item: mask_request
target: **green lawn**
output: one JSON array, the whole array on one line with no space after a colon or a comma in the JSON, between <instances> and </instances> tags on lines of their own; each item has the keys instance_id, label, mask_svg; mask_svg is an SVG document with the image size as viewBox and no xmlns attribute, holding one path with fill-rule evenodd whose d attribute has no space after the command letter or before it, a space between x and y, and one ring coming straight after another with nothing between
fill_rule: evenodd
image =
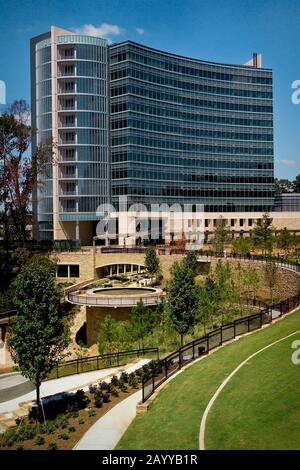
<instances>
[{"instance_id":1,"label":"green lawn","mask_svg":"<svg viewBox=\"0 0 300 470\"><path fill-rule=\"evenodd\" d=\"M215 403L208 418L205 438L207 448L269 448L273 437L273 448L300 448L300 389L300 366L291 366L291 344L294 339L300 339L300 333L285 341L258 356L241 370L225 388ZM198 449L199 428L202 415L210 399L224 379L236 366L250 355L266 345L300 329L300 309L297 312L280 321L226 346L213 354L193 365L171 381L159 394L147 413L137 416L120 441L116 448L121 450L128 449L164 450L177 449ZM260 427L259 436L256 431ZM231 396L234 402L230 404ZM259 373L260 368L264 369Z\"/></svg>"},{"instance_id":2,"label":"green lawn","mask_svg":"<svg viewBox=\"0 0 300 470\"><path fill-rule=\"evenodd\" d=\"M300 337L300 335L295 335L273 346L249 361L231 380L226 386L214 404L208 417L206 431L206 449L300 449L300 366L293 365L291 361L291 344L294 339Z\"/></svg>"}]
</instances>

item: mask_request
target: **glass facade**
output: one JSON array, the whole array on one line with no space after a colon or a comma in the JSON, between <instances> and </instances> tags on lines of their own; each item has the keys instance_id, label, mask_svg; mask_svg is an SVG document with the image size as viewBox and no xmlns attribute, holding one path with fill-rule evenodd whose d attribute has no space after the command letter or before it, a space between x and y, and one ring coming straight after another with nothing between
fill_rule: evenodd
<instances>
[{"instance_id":1,"label":"glass facade","mask_svg":"<svg viewBox=\"0 0 300 470\"><path fill-rule=\"evenodd\" d=\"M55 146L55 157L57 165L57 181L58 215L59 221L96 221L96 212L99 205L109 202L110 194L109 129L108 86L108 49L106 40L79 35L65 35L48 38L35 45L36 89L36 124L38 131L37 145L46 138L52 138ZM53 219L55 191L54 171L53 162L49 162L49 170L46 177L41 175L38 202L39 235L41 239L55 238L53 231Z\"/></svg>"},{"instance_id":2,"label":"glass facade","mask_svg":"<svg viewBox=\"0 0 300 470\"><path fill-rule=\"evenodd\" d=\"M51 50L50 39L46 39L36 45L35 69L36 85L36 114L35 119L37 131L36 140L37 146L52 139L52 92L51 69ZM53 239L53 183L52 179L53 173L52 162L49 158L49 163L46 163L45 170L39 177L39 182L37 191L38 209L37 216L38 228L41 239L48 240Z\"/></svg>"},{"instance_id":3,"label":"glass facade","mask_svg":"<svg viewBox=\"0 0 300 470\"><path fill-rule=\"evenodd\" d=\"M58 110L58 144L60 165L59 166L59 208L60 220L64 221L77 220L95 220L95 215L98 205L109 201L109 184L110 180L109 169L108 135L109 125L107 97L108 83L108 56L107 44L105 40L74 35L75 36L58 36L57 40Z\"/></svg>"},{"instance_id":4,"label":"glass facade","mask_svg":"<svg viewBox=\"0 0 300 470\"><path fill-rule=\"evenodd\" d=\"M110 46L110 102L111 122L112 204L117 204L119 195L127 195L129 204L142 203L148 206L152 203L204 204L205 210L210 212L235 211L258 211L271 210L273 206L273 138L272 71L249 66L231 66L189 59L154 50L129 41Z\"/></svg>"},{"instance_id":5,"label":"glass facade","mask_svg":"<svg viewBox=\"0 0 300 470\"><path fill-rule=\"evenodd\" d=\"M127 196L128 204L141 203L150 208L150 204L203 204L207 212L259 212L272 210L274 202L272 70L251 65L229 65L196 60L159 51L129 41L110 45L104 39L73 34L52 26L51 31L31 40L32 108L33 124L38 130L34 145L53 138L56 162L49 161L45 173L40 178L35 215L38 225L40 239L56 239L61 236L80 238L79 222L91 223L90 230L94 230L97 221L96 212L99 205L110 202L117 208L120 196Z\"/></svg>"}]
</instances>

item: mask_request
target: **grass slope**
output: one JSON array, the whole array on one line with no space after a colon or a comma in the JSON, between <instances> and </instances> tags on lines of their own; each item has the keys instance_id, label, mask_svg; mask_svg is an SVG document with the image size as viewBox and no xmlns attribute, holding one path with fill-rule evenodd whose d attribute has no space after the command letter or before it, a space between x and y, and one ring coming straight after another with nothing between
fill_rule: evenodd
<instances>
[{"instance_id":1,"label":"grass slope","mask_svg":"<svg viewBox=\"0 0 300 470\"><path fill-rule=\"evenodd\" d=\"M293 365L291 361L291 342L300 337L300 334L289 338L273 346L252 359L231 379L215 402L208 417L205 440L207 449L300 449L300 366Z\"/></svg>"},{"instance_id":2,"label":"grass slope","mask_svg":"<svg viewBox=\"0 0 300 470\"><path fill-rule=\"evenodd\" d=\"M120 441L116 448L120 450L143 449L149 450L154 449L162 450L179 449L185 450L192 449L198 449L199 428L202 415L211 397L229 373L251 354L272 342L300 329L300 310L282 320L226 346L218 351L188 368L170 382L159 394L147 413L137 416ZM284 344L286 348L281 360L271 365L271 370L277 370L278 377L284 371L284 382L288 381L288 376L297 374L298 368L294 366L293 373L290 366L291 348L291 342L295 339L300 339L300 334L295 336ZM211 431L213 422L209 419L207 431L208 447L215 447L224 444L224 434L218 434L218 440L213 440L213 434L216 428L222 426L222 422L213 421L216 427ZM298 404L296 392L290 396L296 401L294 403L286 400L287 408L281 417L281 411L277 422L281 419L281 436L285 431L286 413ZM267 392L265 399L269 404L274 390L274 384ZM231 432L239 433L239 429L230 421L229 415L226 423L231 422ZM243 393L237 392L241 403L239 410L243 410ZM223 412L218 409L214 414L218 419ZM300 430L298 425L298 449L300 446ZM259 419L266 420L266 416L257 419L256 425L259 426ZM252 390L256 389L257 385L253 383ZM252 380L255 380L255 370L252 376ZM247 378L244 384L247 389ZM244 373L249 369L245 366ZM269 407L266 414L271 412ZM277 364L281 364L280 369Z\"/></svg>"}]
</instances>

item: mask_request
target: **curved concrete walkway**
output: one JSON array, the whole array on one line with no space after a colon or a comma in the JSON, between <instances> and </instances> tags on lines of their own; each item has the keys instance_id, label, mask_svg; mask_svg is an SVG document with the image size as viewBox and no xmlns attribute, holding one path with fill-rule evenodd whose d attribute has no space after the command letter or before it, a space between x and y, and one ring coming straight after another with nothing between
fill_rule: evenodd
<instances>
[{"instance_id":1,"label":"curved concrete walkway","mask_svg":"<svg viewBox=\"0 0 300 470\"><path fill-rule=\"evenodd\" d=\"M97 421L84 435L76 445L73 450L112 450L116 445L136 415L136 410L138 402L140 402L142 398L142 390L138 391L116 405ZM132 372L150 360L141 360L138 364L134 364L126 369L128 373ZM106 381L110 382L110 379Z\"/></svg>"},{"instance_id":2,"label":"curved concrete walkway","mask_svg":"<svg viewBox=\"0 0 300 470\"><path fill-rule=\"evenodd\" d=\"M120 439L136 415L136 408L138 403L142 398L142 390L140 390L133 394L115 406L103 416L90 428L76 445L73 450L113 450Z\"/></svg>"},{"instance_id":3,"label":"curved concrete walkway","mask_svg":"<svg viewBox=\"0 0 300 470\"><path fill-rule=\"evenodd\" d=\"M210 410L223 389L237 372L253 358L259 354L275 345L296 334L300 333L300 330L298 330L262 348L251 355L236 367L222 383L217 390L209 402L202 416L200 427L199 438L199 450L205 450L205 431L207 419Z\"/></svg>"}]
</instances>

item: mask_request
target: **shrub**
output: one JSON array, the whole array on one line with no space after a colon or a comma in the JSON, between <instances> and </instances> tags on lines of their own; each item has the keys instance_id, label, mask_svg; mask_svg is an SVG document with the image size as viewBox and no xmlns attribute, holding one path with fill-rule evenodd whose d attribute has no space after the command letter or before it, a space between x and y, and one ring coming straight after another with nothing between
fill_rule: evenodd
<instances>
[{"instance_id":1,"label":"shrub","mask_svg":"<svg viewBox=\"0 0 300 470\"><path fill-rule=\"evenodd\" d=\"M70 426L68 429L69 432L72 433L76 431L76 428L74 426Z\"/></svg>"},{"instance_id":2,"label":"shrub","mask_svg":"<svg viewBox=\"0 0 300 470\"><path fill-rule=\"evenodd\" d=\"M67 392L63 393L58 396L54 396L54 398L50 399L43 404L45 414L48 419L54 419L59 415L63 414L67 412L74 412L86 408L89 402L89 398L88 398L83 390L77 390L76 393ZM35 405L30 411L29 415L29 419L34 420L42 419Z\"/></svg>"},{"instance_id":3,"label":"shrub","mask_svg":"<svg viewBox=\"0 0 300 470\"><path fill-rule=\"evenodd\" d=\"M117 389L116 388L112 387L111 392L110 392L113 397L118 397L119 395L119 393Z\"/></svg>"},{"instance_id":4,"label":"shrub","mask_svg":"<svg viewBox=\"0 0 300 470\"><path fill-rule=\"evenodd\" d=\"M90 386L89 384L89 392L92 394L96 393L97 390L97 386L91 384Z\"/></svg>"},{"instance_id":5,"label":"shrub","mask_svg":"<svg viewBox=\"0 0 300 470\"><path fill-rule=\"evenodd\" d=\"M96 408L101 408L103 405L103 396L99 394L97 394L96 396L95 394L94 404Z\"/></svg>"},{"instance_id":6,"label":"shrub","mask_svg":"<svg viewBox=\"0 0 300 470\"><path fill-rule=\"evenodd\" d=\"M129 379L128 381L129 385L133 388L138 388L138 381L135 374L133 373L129 375Z\"/></svg>"},{"instance_id":7,"label":"shrub","mask_svg":"<svg viewBox=\"0 0 300 470\"><path fill-rule=\"evenodd\" d=\"M140 368L136 370L135 373L136 376L138 381L141 381L142 379L142 373L143 373L141 368Z\"/></svg>"},{"instance_id":8,"label":"shrub","mask_svg":"<svg viewBox=\"0 0 300 470\"><path fill-rule=\"evenodd\" d=\"M28 424L22 423L24 424L21 424L18 430L18 439L19 441L32 439L41 432L42 432L41 426L37 423Z\"/></svg>"},{"instance_id":9,"label":"shrub","mask_svg":"<svg viewBox=\"0 0 300 470\"><path fill-rule=\"evenodd\" d=\"M65 433L63 433L59 435L58 438L62 440L68 440L69 438L69 434Z\"/></svg>"},{"instance_id":10,"label":"shrub","mask_svg":"<svg viewBox=\"0 0 300 470\"><path fill-rule=\"evenodd\" d=\"M122 392L127 392L127 385L126 387L125 383L121 382L121 383L119 387Z\"/></svg>"},{"instance_id":11,"label":"shrub","mask_svg":"<svg viewBox=\"0 0 300 470\"><path fill-rule=\"evenodd\" d=\"M41 432L49 435L54 434L54 433L56 429L56 425L55 421L49 421L44 424L43 424L41 428Z\"/></svg>"},{"instance_id":12,"label":"shrub","mask_svg":"<svg viewBox=\"0 0 300 470\"><path fill-rule=\"evenodd\" d=\"M0 436L0 445L4 447L10 447L17 441L18 437L17 433L15 429L8 429L1 435Z\"/></svg>"},{"instance_id":13,"label":"shrub","mask_svg":"<svg viewBox=\"0 0 300 470\"><path fill-rule=\"evenodd\" d=\"M20 451L24 450L24 446L20 444L16 446L16 450L19 451Z\"/></svg>"},{"instance_id":14,"label":"shrub","mask_svg":"<svg viewBox=\"0 0 300 470\"><path fill-rule=\"evenodd\" d=\"M102 397L104 403L108 403L110 400L110 394L108 393L104 393L103 392Z\"/></svg>"},{"instance_id":15,"label":"shrub","mask_svg":"<svg viewBox=\"0 0 300 470\"><path fill-rule=\"evenodd\" d=\"M110 386L109 388L110 384L109 384L105 381L103 381L99 383L99 389L102 390L109 390Z\"/></svg>"},{"instance_id":16,"label":"shrub","mask_svg":"<svg viewBox=\"0 0 300 470\"><path fill-rule=\"evenodd\" d=\"M129 378L129 374L126 372L122 372L120 377L120 381L125 382L123 383L128 383Z\"/></svg>"},{"instance_id":17,"label":"shrub","mask_svg":"<svg viewBox=\"0 0 300 470\"><path fill-rule=\"evenodd\" d=\"M111 380L111 382L112 386L117 387L119 386L119 380L117 376L113 376Z\"/></svg>"},{"instance_id":18,"label":"shrub","mask_svg":"<svg viewBox=\"0 0 300 470\"><path fill-rule=\"evenodd\" d=\"M43 438L41 435L38 435L35 440L35 444L39 446L43 445L45 442L44 436Z\"/></svg>"},{"instance_id":19,"label":"shrub","mask_svg":"<svg viewBox=\"0 0 300 470\"><path fill-rule=\"evenodd\" d=\"M58 450L58 446L57 446L56 442L50 442L48 446L48 450Z\"/></svg>"},{"instance_id":20,"label":"shrub","mask_svg":"<svg viewBox=\"0 0 300 470\"><path fill-rule=\"evenodd\" d=\"M86 422L82 419L79 419L78 424L80 425L82 425Z\"/></svg>"},{"instance_id":21,"label":"shrub","mask_svg":"<svg viewBox=\"0 0 300 470\"><path fill-rule=\"evenodd\" d=\"M142 365L142 374L141 376L144 381L148 380L148 379L150 376L150 371L148 367L144 365L143 367Z\"/></svg>"},{"instance_id":22,"label":"shrub","mask_svg":"<svg viewBox=\"0 0 300 470\"><path fill-rule=\"evenodd\" d=\"M59 421L59 427L62 429L64 429L68 427L69 423L68 418L64 416L62 416Z\"/></svg>"},{"instance_id":23,"label":"shrub","mask_svg":"<svg viewBox=\"0 0 300 470\"><path fill-rule=\"evenodd\" d=\"M91 408L90 410L89 408L88 415L90 417L92 417L96 415L96 414L95 410Z\"/></svg>"}]
</instances>

